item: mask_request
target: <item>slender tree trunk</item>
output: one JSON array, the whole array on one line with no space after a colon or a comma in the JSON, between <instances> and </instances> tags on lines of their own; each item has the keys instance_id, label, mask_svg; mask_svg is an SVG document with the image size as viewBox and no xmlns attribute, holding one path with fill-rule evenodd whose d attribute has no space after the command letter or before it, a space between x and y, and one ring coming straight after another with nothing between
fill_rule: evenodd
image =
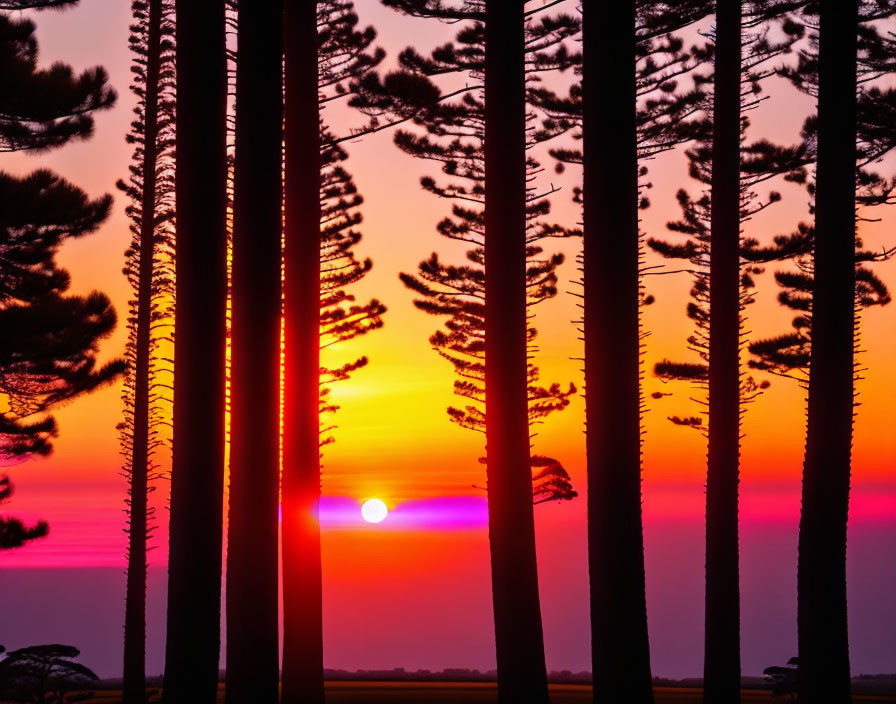
<instances>
[{"instance_id":1,"label":"slender tree trunk","mask_svg":"<svg viewBox=\"0 0 896 704\"><path fill-rule=\"evenodd\" d=\"M851 701L845 568L854 398L855 255L856 76L858 13L858 0L821 0L820 5L818 139L812 330L807 429L799 542L798 585L799 694L801 702L842 704Z\"/></svg>"},{"instance_id":2,"label":"slender tree trunk","mask_svg":"<svg viewBox=\"0 0 896 704\"><path fill-rule=\"evenodd\" d=\"M283 0L239 0L237 56L232 287L232 387L231 446L226 603L227 607L226 700L227 704L276 704L279 693L278 593L279 429L280 340L281 320L282 138L283 99L282 62Z\"/></svg>"},{"instance_id":3,"label":"slender tree trunk","mask_svg":"<svg viewBox=\"0 0 896 704\"><path fill-rule=\"evenodd\" d=\"M498 693L500 702L548 702L548 695L538 586L527 399L527 340L525 260L526 154L523 2L486 1L485 100L485 338L486 422L489 528L498 674Z\"/></svg>"},{"instance_id":4,"label":"slender tree trunk","mask_svg":"<svg viewBox=\"0 0 896 704\"><path fill-rule=\"evenodd\" d=\"M284 597L283 704L323 704L324 697L320 528L318 518L321 488L319 432L320 330L320 193L321 171L318 84L317 3L304 0L285 0L285 130L285 376L282 498L282 553Z\"/></svg>"},{"instance_id":5,"label":"slender tree trunk","mask_svg":"<svg viewBox=\"0 0 896 704\"><path fill-rule=\"evenodd\" d=\"M226 81L225 14L223 0L177 0L177 145L176 190L177 203L174 416L170 525L168 615L164 694L165 704L212 704L216 700L220 643L220 607L224 445L226 270Z\"/></svg>"},{"instance_id":6,"label":"slender tree trunk","mask_svg":"<svg viewBox=\"0 0 896 704\"><path fill-rule=\"evenodd\" d=\"M161 24L162 0L150 0L148 6L145 66L142 188L136 328L133 371L134 389L130 466L128 545L123 681L123 704L146 704L145 652L146 626L147 540L150 402L150 366L156 221L156 174L158 154L159 79L161 55Z\"/></svg>"},{"instance_id":7,"label":"slender tree trunk","mask_svg":"<svg viewBox=\"0 0 896 704\"><path fill-rule=\"evenodd\" d=\"M591 590L592 653L595 702L645 704L653 701L648 641L641 506L639 256L635 62L635 0L620 0L610 3L584 4L584 260L584 314L589 563Z\"/></svg>"},{"instance_id":8,"label":"slender tree trunk","mask_svg":"<svg viewBox=\"0 0 896 704\"><path fill-rule=\"evenodd\" d=\"M740 621L738 506L740 414L740 236L741 4L740 0L717 0L716 19L711 205L709 364L709 409L706 502L706 591L705 614L704 701L708 704L735 704L740 701Z\"/></svg>"}]
</instances>

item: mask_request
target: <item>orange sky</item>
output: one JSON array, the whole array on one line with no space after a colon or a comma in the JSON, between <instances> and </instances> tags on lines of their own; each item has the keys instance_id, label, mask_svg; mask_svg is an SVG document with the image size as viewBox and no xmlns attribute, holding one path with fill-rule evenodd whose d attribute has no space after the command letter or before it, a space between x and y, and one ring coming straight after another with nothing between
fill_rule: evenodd
<instances>
[{"instance_id":1,"label":"orange sky","mask_svg":"<svg viewBox=\"0 0 896 704\"><path fill-rule=\"evenodd\" d=\"M377 296L389 306L384 329L347 345L337 354L370 356L370 365L333 391L338 404L336 443L325 448L324 494L357 497L379 496L392 506L414 499L472 494L483 481L481 436L451 424L444 411L451 400L453 369L430 349L427 339L439 322L415 309L396 273L415 271L418 262L436 249L447 259L462 249L436 235L434 225L445 213L448 204L420 191L418 180L426 167L395 149L387 133L348 146L351 157L347 164L366 200L360 255L374 258L374 271L354 290L359 298ZM122 412L118 388L108 388L57 412L61 433L53 456L14 469L16 513L50 519L52 535L37 545L2 557L8 566L81 566L122 564L124 480L120 476L116 424ZM113 190L115 180L126 175L131 149L123 140L131 118L127 32L130 4L122 0L84 0L80 9L38 16L43 61L63 59L81 68L100 63L106 66L121 97L115 110L98 117L95 139L41 156L3 155L0 168L20 172L47 165L95 195ZM648 402L644 471L649 581L659 594L668 583L664 526L674 522L701 527L704 438L696 432L671 425L665 416L697 414L685 385L663 385L648 372L644 392L675 390L675 397ZM896 451L891 408L896 392L896 305L868 312L862 325L866 378L859 384L861 406L856 426L854 522L876 526L873 539L893 543ZM793 382L778 380L747 412L743 453L744 520L755 525L745 542L772 526L786 526L790 546L798 509L798 487L804 426L803 393ZM379 536L368 533L325 537L325 560L333 593L349 593L357 564L377 555L377 568L390 577L374 589L392 609L402 602L394 589L417 589L407 576L423 569L442 574L431 540L448 544L441 559L460 558L472 543L479 560L484 546L481 530L469 538L429 535ZM66 245L59 259L71 271L76 292L97 288L111 294L122 317L129 292L121 270L128 237L124 197L118 194L113 215L97 235ZM557 244L569 257L560 274L562 294L536 308L542 380L580 383L578 335L570 322L579 316L567 282L577 276L573 266L576 242ZM686 275L651 277L647 285L658 301L643 313L647 338L646 369L664 357L680 358L692 325L683 313L690 281ZM582 592L584 531L584 497L570 505L538 508L540 539L549 546L542 561L555 559L547 535L569 541L568 559L551 571L551 584L564 574ZM583 495L583 402L577 396L567 410L551 417L539 429L534 448L562 460ZM376 23L384 46L392 56L413 38L420 49L451 37L453 27L400 17L372 0L358 0L362 21ZM754 135L795 142L809 102L779 81L768 86L774 97L751 115ZM663 237L665 222L679 216L673 194L687 179L683 154L674 152L650 163L653 207L643 215L646 233ZM788 231L806 214L807 196L800 188L775 184L785 199L749 223L747 232L763 239ZM760 337L786 331L792 314L776 303L777 287L768 273L759 279L757 303L748 310L749 328ZM556 218L573 225L580 214L569 198L577 177L574 168L558 178L548 169L543 176L564 188L553 197ZM861 231L868 247L894 245L895 210ZM687 534L696 541L677 548L691 561L703 554L698 531ZM121 352L126 332L122 325L103 349L108 357ZM778 565L784 595L794 570L784 556ZM896 288L896 260L876 269ZM548 638L564 644L563 631L548 625ZM761 543L745 545L746 554L762 554ZM331 652L352 653L349 639ZM164 550L159 549L152 560L163 564ZM488 608L477 591L476 608ZM581 616L559 614L560 623Z\"/></svg>"},{"instance_id":2,"label":"orange sky","mask_svg":"<svg viewBox=\"0 0 896 704\"><path fill-rule=\"evenodd\" d=\"M439 322L412 308L412 298L397 279L398 271L415 272L418 261L436 249L447 258L464 250L434 234L434 224L446 211L446 203L420 191L417 182L426 167L392 147L390 136L382 134L347 146L352 158L347 162L365 199L362 254L374 258L374 270L355 290L358 296L380 297L389 307L384 330L344 346L346 357L361 351L371 357L371 366L334 391L342 402L337 445L326 450L332 481L355 481L354 472L368 477L373 467L380 468L380 491L391 491L400 467L418 464L437 438L450 454L439 456L436 478L427 470L400 480L393 491L402 496L449 489L452 475L468 475L481 440L473 434L447 424L443 409L451 400L452 369L430 350L427 339ZM38 18L43 61L61 58L83 67L99 62L106 66L122 96L115 110L99 116L95 139L40 156L6 155L3 168L20 171L48 165L94 194L114 190L114 181L125 173L131 151L122 138L130 119L131 96L126 89L129 57L119 38L127 21L126 9L109 0L93 0L74 12L44 14ZM857 425L857 479L887 479L896 459L896 441L877 431L887 420L887 404L896 389L896 369L887 363L896 335L896 306L868 312L863 329L867 378L859 387L863 405ZM748 411L744 455L748 479L795 478L787 467L800 452L803 396L794 384L775 379L773 388ZM55 480L76 468L78 477L105 480L117 442L102 429L115 422L119 409L117 389L108 389L57 413L63 431L55 455L37 471ZM129 291L120 271L128 235L123 211L125 199L117 193L114 214L97 235L66 245L59 259L71 270L77 292L96 287L110 294L122 314ZM556 248L569 254L560 272L562 294L538 307L536 321L544 380L579 381L578 365L569 358L580 353L571 321L579 315L567 281L576 277L572 260L578 243L558 241ZM651 402L645 421L647 432L646 479L699 477L701 437L669 425L664 416L689 412L687 404L669 399ZM659 300L644 312L645 329L649 331L645 368L666 356L679 357L691 324L682 311L690 283L686 274L650 278L647 285ZM686 161L678 151L649 163L653 206L644 213L644 228L649 236L665 236L664 223L678 215L673 192L686 182ZM751 114L755 134L786 141L795 141L809 102L781 82L768 86L775 97ZM566 412L550 417L538 441L575 468L580 453L582 402L578 399ZM372 0L360 0L362 19L377 21L382 43L393 53L407 43L408 28L423 46L432 23L410 20L378 7ZM799 188L777 183L786 199L747 225L748 234L766 237L789 230L806 212L807 195ZM774 301L778 289L769 275L759 279L758 303L749 309L750 328L760 336L786 330L791 314ZM578 174L553 175L548 168L543 178L564 187L553 199L556 218L572 225L579 217L578 207L568 201ZM868 246L889 244L896 215L882 211L884 221L862 226ZM687 395L683 385L663 385L648 373L644 392L678 390L683 402ZM110 356L122 348L125 330L122 325L103 350ZM87 30L96 18L90 37L68 31L74 19ZM451 37L452 28L436 23L433 40ZM878 268L884 278L891 281L896 261Z\"/></svg>"}]
</instances>

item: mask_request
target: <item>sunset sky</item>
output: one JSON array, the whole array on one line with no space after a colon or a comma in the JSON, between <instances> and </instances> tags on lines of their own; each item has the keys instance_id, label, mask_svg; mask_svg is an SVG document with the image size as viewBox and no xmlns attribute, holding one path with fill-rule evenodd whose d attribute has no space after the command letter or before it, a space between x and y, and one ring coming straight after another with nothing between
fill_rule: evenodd
<instances>
[{"instance_id":1,"label":"sunset sky","mask_svg":"<svg viewBox=\"0 0 896 704\"><path fill-rule=\"evenodd\" d=\"M367 354L371 364L333 392L340 405L336 443L325 448L323 478L326 665L335 668L494 668L484 496L481 436L450 423L444 409L452 401L453 368L432 351L427 339L440 322L416 310L397 273L411 271L434 250L454 260L464 250L438 236L434 227L449 205L420 190L418 180L429 167L395 149L387 132L348 145L350 170L365 200L360 254L373 258L375 268L355 290L359 298L376 296L388 306L384 329L328 353L332 359ZM8 512L52 524L49 538L0 556L0 591L7 600L0 643L10 648L49 641L81 646L84 661L104 676L119 675L123 612L124 495L116 424L123 414L119 388L113 386L56 412L61 431L53 456L11 468L17 492ZM661 358L689 359L685 343L692 325L683 312L691 279L684 274L648 277L647 286L658 301L644 311L646 339L644 502L650 632L655 675L698 676L702 670L703 492L706 440L694 430L672 426L666 416L698 414L688 385L660 383L649 371ZM804 421L804 392L792 381L772 378L772 387L747 409L742 468L743 673L753 675L796 654L796 547ZM853 672L894 672L896 660L896 444L892 408L896 392L896 305L866 313L862 325L864 379L859 384L848 568ZM84 0L76 10L36 16L43 61L64 60L79 69L102 63L121 97L115 109L98 116L95 138L41 156L0 156L0 169L21 173L47 165L93 195L114 191L115 180L126 176L132 149L124 141L132 115L128 37L131 4L125 0ZM581 495L573 503L536 507L543 609L549 670L589 668L585 526L583 400L578 398L538 429L534 449L562 460ZM124 195L116 193L115 212L98 234L65 246L60 257L79 293L97 288L111 295L123 320L130 291L121 270L129 237ZM574 290L576 241L547 244L568 254L560 276L561 294L535 309L542 380L581 384ZM422 51L450 38L457 27L399 16L373 0L355 0L363 22L374 24L391 59L410 42ZM666 236L665 223L680 214L673 195L683 185L696 194L701 186L688 180L684 155L678 150L649 163L652 207L642 215L647 235ZM751 114L751 135L794 143L811 102L780 81L768 83L769 100ZM161 673L166 525L162 509L151 555L148 673ZM807 194L797 186L775 183L785 199L747 224L747 233L767 241L807 218ZM792 313L778 305L772 267L758 281L757 303L746 312L754 338L787 331ZM559 177L545 154L543 181L562 187L553 197L555 219L573 226L580 216L570 197L580 175L572 168ZM896 211L872 213L880 222L863 223L861 233L869 249L896 245ZM383 499L393 512L380 526L367 526L343 517L369 496ZM105 358L122 354L126 329L122 323L102 350ZM878 274L896 288L896 261L878 266ZM342 127L350 117L337 107L324 117ZM153 501L164 508L167 488L161 485ZM661 400L648 399L657 390L676 394Z\"/></svg>"}]
</instances>

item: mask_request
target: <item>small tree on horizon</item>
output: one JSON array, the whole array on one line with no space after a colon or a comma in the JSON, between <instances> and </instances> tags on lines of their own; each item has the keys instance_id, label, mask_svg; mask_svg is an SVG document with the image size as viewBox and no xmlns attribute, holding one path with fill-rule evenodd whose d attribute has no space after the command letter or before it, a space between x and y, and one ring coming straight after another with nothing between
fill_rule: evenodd
<instances>
[{"instance_id":1,"label":"small tree on horizon","mask_svg":"<svg viewBox=\"0 0 896 704\"><path fill-rule=\"evenodd\" d=\"M15 697L15 701L25 701L40 704L55 702L62 704L67 700L66 694L73 691L87 689L99 680L98 675L88 667L74 660L80 655L80 650L74 646L55 644L49 644L22 648L4 653L4 649L0 646L0 652L6 655L0 662L0 697ZM80 696L67 701L81 701L87 697Z\"/></svg>"}]
</instances>

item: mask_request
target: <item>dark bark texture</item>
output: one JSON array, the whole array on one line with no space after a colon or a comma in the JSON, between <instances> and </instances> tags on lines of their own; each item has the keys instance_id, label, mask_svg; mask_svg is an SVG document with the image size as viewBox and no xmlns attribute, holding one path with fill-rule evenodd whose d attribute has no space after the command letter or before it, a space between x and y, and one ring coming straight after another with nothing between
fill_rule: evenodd
<instances>
[{"instance_id":1,"label":"dark bark texture","mask_svg":"<svg viewBox=\"0 0 896 704\"><path fill-rule=\"evenodd\" d=\"M798 602L799 684L800 702L842 704L851 700L846 597L846 549L854 401L855 256L857 99L856 94L858 7L857 0L822 0L820 4L817 180L812 311L812 336L798 565Z\"/></svg>"},{"instance_id":2,"label":"dark bark texture","mask_svg":"<svg viewBox=\"0 0 896 704\"><path fill-rule=\"evenodd\" d=\"M177 0L177 139L176 196L177 201L175 358L173 450L171 488L168 619L164 689L165 704L213 704L216 700L219 663L224 436L227 259L226 254L226 87L225 12L223 0Z\"/></svg>"},{"instance_id":3,"label":"dark bark texture","mask_svg":"<svg viewBox=\"0 0 896 704\"><path fill-rule=\"evenodd\" d=\"M227 645L226 660L226 704L276 704L279 697L278 588L279 436L280 340L281 324L282 128L283 107L282 64L283 0L240 0L238 7L238 34L232 271L231 439L226 600Z\"/></svg>"},{"instance_id":4,"label":"dark bark texture","mask_svg":"<svg viewBox=\"0 0 896 704\"><path fill-rule=\"evenodd\" d=\"M285 277L284 300L285 326L285 373L282 502L282 553L284 596L283 704L322 704L324 697L320 526L317 518L321 491L319 398L320 384L321 232L321 197L320 114L318 90L318 58L317 3L303 0L285 0Z\"/></svg>"},{"instance_id":5,"label":"dark bark texture","mask_svg":"<svg viewBox=\"0 0 896 704\"><path fill-rule=\"evenodd\" d=\"M706 501L706 577L704 687L703 696L705 704L735 704L740 701L740 623L738 507L740 420L740 260L741 40L741 0L718 0L716 7L711 191L710 296L708 395L709 409Z\"/></svg>"},{"instance_id":6,"label":"dark bark texture","mask_svg":"<svg viewBox=\"0 0 896 704\"><path fill-rule=\"evenodd\" d=\"M584 227L584 251L583 260L588 527L594 702L647 704L653 701L648 642L641 507L640 370L638 171L636 133L635 0L622 0L610 3L586 3L583 9L584 63L583 67Z\"/></svg>"},{"instance_id":7,"label":"dark bark texture","mask_svg":"<svg viewBox=\"0 0 896 704\"><path fill-rule=\"evenodd\" d=\"M524 51L524 11L522 1L486 0L485 99L485 362L487 474L492 581L498 676L498 695L501 702L548 702L548 694L538 585L527 398L526 281L526 157Z\"/></svg>"}]
</instances>

